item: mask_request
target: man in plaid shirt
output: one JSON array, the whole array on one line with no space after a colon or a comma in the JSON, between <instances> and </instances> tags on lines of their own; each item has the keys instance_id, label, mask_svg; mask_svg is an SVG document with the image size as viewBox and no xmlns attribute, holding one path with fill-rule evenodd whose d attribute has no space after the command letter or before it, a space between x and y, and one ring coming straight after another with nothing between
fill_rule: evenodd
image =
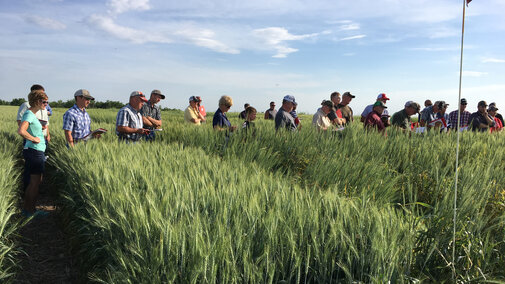
<instances>
[{"instance_id":1,"label":"man in plaid shirt","mask_svg":"<svg viewBox=\"0 0 505 284\"><path fill-rule=\"evenodd\" d=\"M469 124L469 120L471 113L465 110L467 106L467 100L464 98L462 98L460 104L460 109L459 111L461 112L460 119L460 127L467 127ZM456 110L452 111L449 115L449 127L452 129L457 129L458 125L458 111Z\"/></svg>"},{"instance_id":2,"label":"man in plaid shirt","mask_svg":"<svg viewBox=\"0 0 505 284\"><path fill-rule=\"evenodd\" d=\"M118 136L120 141L124 141L128 142L131 141L135 142L139 140L143 136L149 134L149 130L143 128L143 121L142 116L139 112L145 102L149 101L145 97L143 93L139 91L135 91L130 94L129 104L120 109L117 115L116 122L116 133Z\"/></svg>"},{"instance_id":3,"label":"man in plaid shirt","mask_svg":"<svg viewBox=\"0 0 505 284\"><path fill-rule=\"evenodd\" d=\"M95 100L86 89L79 89L74 93L75 102L74 106L66 111L63 117L63 128L68 147L73 147L75 143L80 141L91 133L90 126L91 121L89 115L86 111L86 109L89 105L91 100Z\"/></svg>"}]
</instances>

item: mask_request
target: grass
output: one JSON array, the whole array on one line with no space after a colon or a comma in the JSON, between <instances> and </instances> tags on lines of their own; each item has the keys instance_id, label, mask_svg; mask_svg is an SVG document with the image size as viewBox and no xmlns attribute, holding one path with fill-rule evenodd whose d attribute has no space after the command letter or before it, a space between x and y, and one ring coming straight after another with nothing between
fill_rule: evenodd
<instances>
[{"instance_id":1,"label":"grass","mask_svg":"<svg viewBox=\"0 0 505 284\"><path fill-rule=\"evenodd\" d=\"M409 136L389 129L387 139L376 133L365 133L358 123L342 132L318 133L309 127L310 116L302 116L303 129L298 133L274 133L272 121L258 121L255 135L238 132L230 136L213 131L208 123L197 128L182 122L182 113L163 112L164 130L153 144L124 145L118 143L113 131L116 112L111 110L90 110L94 128L103 127L110 130L101 140L77 145L76 149L66 150L61 129L62 110L57 109L51 123L55 153L48 164L56 170L64 187L60 191L65 208L64 219L73 239L82 272L94 281L107 283L122 282L145 283L188 282L414 282L450 282L453 271L458 282L505 281L505 195L503 171L505 163L503 135L464 133L461 140L457 231L456 244L452 242L455 145L456 136L433 133ZM453 246L456 250L455 271L451 267ZM240 122L231 114L232 125Z\"/></svg>"}]
</instances>

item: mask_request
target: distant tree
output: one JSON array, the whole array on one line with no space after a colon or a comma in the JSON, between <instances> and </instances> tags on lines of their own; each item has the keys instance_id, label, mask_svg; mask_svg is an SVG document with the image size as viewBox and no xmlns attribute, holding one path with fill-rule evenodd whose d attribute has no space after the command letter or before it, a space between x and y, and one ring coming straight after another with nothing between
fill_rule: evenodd
<instances>
[{"instance_id":1,"label":"distant tree","mask_svg":"<svg viewBox=\"0 0 505 284\"><path fill-rule=\"evenodd\" d=\"M10 102L4 100L0 100L0 105L10 105Z\"/></svg>"},{"instance_id":2,"label":"distant tree","mask_svg":"<svg viewBox=\"0 0 505 284\"><path fill-rule=\"evenodd\" d=\"M26 102L26 99L22 98L16 98L14 99L10 102L11 107L12 106L19 106L25 102Z\"/></svg>"}]
</instances>

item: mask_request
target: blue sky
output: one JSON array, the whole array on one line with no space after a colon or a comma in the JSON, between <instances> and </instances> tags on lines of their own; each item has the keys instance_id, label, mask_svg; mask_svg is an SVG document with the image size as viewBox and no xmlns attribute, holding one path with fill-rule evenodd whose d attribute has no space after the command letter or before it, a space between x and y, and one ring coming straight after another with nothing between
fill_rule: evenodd
<instances>
[{"instance_id":1,"label":"blue sky","mask_svg":"<svg viewBox=\"0 0 505 284\"><path fill-rule=\"evenodd\" d=\"M165 1L157 0L103 0L79 1L57 0L0 0L0 52L2 99L25 97L32 83L43 84L51 100L69 100L77 89L86 88L100 101L115 100L126 102L131 91L138 90L148 93L153 89L160 89L168 98L160 103L164 107L184 109L190 95L200 95L208 111L216 110L218 98L226 93L234 99L233 111L240 111L246 101L262 112L272 100L279 104L285 94L295 95L301 112L313 113L332 91L349 91L357 96L351 105L357 114L376 99L377 93L384 92L392 99L388 103L391 113L400 110L407 99L423 103L425 99L446 100L452 110L457 105L461 32L462 1L448 0L415 1L399 0L312 1L258 0L254 1L212 0ZM467 9L464 60L463 95L469 102L469 110L474 111L479 100L493 101L505 109L505 0L473 0Z\"/></svg>"}]
</instances>

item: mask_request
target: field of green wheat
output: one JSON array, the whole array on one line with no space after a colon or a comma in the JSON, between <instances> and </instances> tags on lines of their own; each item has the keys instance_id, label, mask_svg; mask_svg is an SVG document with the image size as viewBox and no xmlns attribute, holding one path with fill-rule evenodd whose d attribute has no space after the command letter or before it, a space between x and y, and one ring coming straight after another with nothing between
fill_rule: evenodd
<instances>
[{"instance_id":1,"label":"field of green wheat","mask_svg":"<svg viewBox=\"0 0 505 284\"><path fill-rule=\"evenodd\" d=\"M257 120L255 133L239 131L230 136L213 130L210 122L199 127L183 123L183 112L162 112L163 130L158 133L156 143L119 144L114 131L117 110L89 110L93 129L103 127L110 131L101 138L67 149L61 128L64 109L55 109L50 124L52 140L47 169L55 177L63 206L62 221L72 238L72 246L82 274L89 280L104 283L329 283L352 282L373 283L396 282L468 282L505 281L505 158L503 134L462 133L459 163L458 204L455 243L453 233L456 133L411 135L389 129L387 138L375 132L365 132L359 123L338 132L318 133L310 127L311 115L301 115L303 128L297 133L275 132L272 121ZM16 107L0 107L1 137L13 141L2 146L2 168L13 169L13 163L21 159L15 121ZM0 182L10 201L0 201L0 215L0 223L16 228L10 217L16 209L14 199L16 172L10 172ZM9 230L0 232L0 277L4 274L3 251L13 246ZM232 125L240 125L237 114L230 113ZM7 253L7 260L16 260Z\"/></svg>"}]
</instances>

